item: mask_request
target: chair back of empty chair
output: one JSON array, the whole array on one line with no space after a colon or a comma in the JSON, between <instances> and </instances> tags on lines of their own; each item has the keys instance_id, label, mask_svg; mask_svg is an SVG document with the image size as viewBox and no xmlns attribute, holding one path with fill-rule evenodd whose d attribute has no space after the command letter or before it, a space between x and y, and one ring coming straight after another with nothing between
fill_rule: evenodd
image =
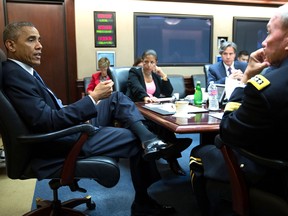
<instances>
[{"instance_id":1,"label":"chair back of empty chair","mask_svg":"<svg viewBox=\"0 0 288 216\"><path fill-rule=\"evenodd\" d=\"M205 75L206 79L206 87L208 88L209 83L208 82L208 78L209 68L211 64L205 64L203 67L203 71ZM206 90L207 92L207 89Z\"/></svg>"},{"instance_id":2,"label":"chair back of empty chair","mask_svg":"<svg viewBox=\"0 0 288 216\"><path fill-rule=\"evenodd\" d=\"M91 76L89 77L84 77L83 79L83 83L85 95L89 94L87 92L88 85L89 85L92 78Z\"/></svg>"},{"instance_id":3,"label":"chair back of empty chair","mask_svg":"<svg viewBox=\"0 0 288 216\"><path fill-rule=\"evenodd\" d=\"M204 74L195 74L191 76L194 89L195 89L197 81L200 81L201 83L201 88L205 88L206 93L207 91L207 87L206 83L207 85L206 75Z\"/></svg>"},{"instance_id":4,"label":"chair back of empty chair","mask_svg":"<svg viewBox=\"0 0 288 216\"><path fill-rule=\"evenodd\" d=\"M185 98L186 96L186 92L185 83L183 75L178 75L179 74L175 75L168 75L168 77L170 81L173 88L172 96L175 93L179 93L179 98Z\"/></svg>"},{"instance_id":5,"label":"chair back of empty chair","mask_svg":"<svg viewBox=\"0 0 288 216\"><path fill-rule=\"evenodd\" d=\"M129 71L131 67L112 67L110 68L111 72L111 79L112 79L114 83L113 90L115 91L119 91L124 93L125 94L126 94Z\"/></svg>"}]
</instances>

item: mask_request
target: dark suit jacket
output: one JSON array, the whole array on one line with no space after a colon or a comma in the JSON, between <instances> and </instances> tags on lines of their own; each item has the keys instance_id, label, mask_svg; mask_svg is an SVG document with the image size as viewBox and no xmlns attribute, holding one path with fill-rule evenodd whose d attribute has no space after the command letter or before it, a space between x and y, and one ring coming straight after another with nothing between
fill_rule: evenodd
<instances>
[{"instance_id":1,"label":"dark suit jacket","mask_svg":"<svg viewBox=\"0 0 288 216\"><path fill-rule=\"evenodd\" d=\"M88 96L60 110L59 107L51 95L36 79L20 66L12 61L8 60L7 62L3 62L3 85L5 92L10 99L13 105L26 123L35 132L46 132L60 130L86 121L96 116L96 110L94 104Z\"/></svg>"},{"instance_id":2,"label":"dark suit jacket","mask_svg":"<svg viewBox=\"0 0 288 216\"><path fill-rule=\"evenodd\" d=\"M224 67L223 61L221 61L214 64L210 65L208 73L208 76L207 85L209 85L210 81L214 81L214 83L219 84L225 84L225 80L227 76L225 66ZM239 69L244 73L245 69L246 71L247 64L246 62L234 61L234 65L235 69Z\"/></svg>"},{"instance_id":3,"label":"dark suit jacket","mask_svg":"<svg viewBox=\"0 0 288 216\"><path fill-rule=\"evenodd\" d=\"M144 77L142 72L142 68L134 68L134 67L130 69L129 73L127 89L126 95L130 97L134 102L138 102L143 101L143 98L149 96L147 93ZM156 86L156 90L153 96L157 97L157 98L162 96L167 97L171 96L172 92L173 92L173 88L171 84L169 78L167 81L163 81L160 76L155 73L152 73L152 77Z\"/></svg>"}]
</instances>

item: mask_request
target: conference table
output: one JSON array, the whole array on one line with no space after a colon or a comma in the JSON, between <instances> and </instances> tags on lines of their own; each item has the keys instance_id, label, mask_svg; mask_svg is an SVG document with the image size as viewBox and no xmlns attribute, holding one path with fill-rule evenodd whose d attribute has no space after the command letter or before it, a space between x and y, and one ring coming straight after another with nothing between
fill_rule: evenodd
<instances>
[{"instance_id":1,"label":"conference table","mask_svg":"<svg viewBox=\"0 0 288 216\"><path fill-rule=\"evenodd\" d=\"M181 134L190 133L199 133L200 137L199 144L208 144L214 143L214 139L216 134L218 134L219 130L219 126L221 119L217 117L219 113L221 117L222 110L216 111L210 112L212 111L207 111L194 113L189 117L176 117L173 115L163 115L153 111L144 107L145 103L139 102L135 103L139 110L145 118L150 120L166 128L175 133ZM206 105L202 105L202 108L206 109Z\"/></svg>"}]
</instances>

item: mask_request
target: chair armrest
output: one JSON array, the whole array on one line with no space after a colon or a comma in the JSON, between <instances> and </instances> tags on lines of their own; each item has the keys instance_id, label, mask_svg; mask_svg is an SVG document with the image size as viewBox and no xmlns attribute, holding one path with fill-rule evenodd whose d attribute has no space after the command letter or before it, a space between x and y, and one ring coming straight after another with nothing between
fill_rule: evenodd
<instances>
[{"instance_id":1,"label":"chair armrest","mask_svg":"<svg viewBox=\"0 0 288 216\"><path fill-rule=\"evenodd\" d=\"M220 137L219 133L215 138L215 144L221 151L228 169L231 187L232 198L232 202L233 210L238 213L242 213L239 215L249 215L249 196L247 186L245 180L245 178L241 170L236 157L234 153L230 147L224 143Z\"/></svg>"},{"instance_id":2,"label":"chair armrest","mask_svg":"<svg viewBox=\"0 0 288 216\"><path fill-rule=\"evenodd\" d=\"M266 167L272 169L281 170L288 170L288 162L276 159L266 158L262 156L257 155L237 146L231 145L230 143L226 143L221 139L219 133L215 138L215 144L221 151L228 169L230 180L233 206L233 210L237 213L241 215L249 215L249 196L248 189L243 171L241 169L236 157L235 152L236 152L258 164Z\"/></svg>"},{"instance_id":3,"label":"chair armrest","mask_svg":"<svg viewBox=\"0 0 288 216\"><path fill-rule=\"evenodd\" d=\"M83 131L80 137L71 150L66 158L62 169L61 180L61 184L64 185L70 185L73 183L74 179L74 175L75 171L76 161L81 151L82 147L87 139L88 139L90 131Z\"/></svg>"},{"instance_id":4,"label":"chair armrest","mask_svg":"<svg viewBox=\"0 0 288 216\"><path fill-rule=\"evenodd\" d=\"M268 158L257 155L250 152L242 148L233 147L229 147L231 148L238 152L245 157L246 157L254 161L254 162L264 166L270 168L278 170L288 170L288 162L286 161L275 159Z\"/></svg>"},{"instance_id":5,"label":"chair armrest","mask_svg":"<svg viewBox=\"0 0 288 216\"><path fill-rule=\"evenodd\" d=\"M75 168L76 162L81 151L83 145L88 138L89 136L96 129L90 124L82 124L80 125L72 126L72 127L65 129L49 133L44 134L28 135L18 137L19 141L22 143L27 143L31 144L36 143L46 143L62 137L77 133L81 133L81 135L77 142L74 145L70 151L64 162L61 175L61 185L70 185L73 183L74 179Z\"/></svg>"},{"instance_id":6,"label":"chair armrest","mask_svg":"<svg viewBox=\"0 0 288 216\"><path fill-rule=\"evenodd\" d=\"M258 155L257 155L237 146L232 145L228 143L223 143L225 142L221 139L219 134L218 134L215 139L215 144L220 150L223 145L227 146L233 150L234 151L251 160L260 165L264 166L268 168L282 170L288 170L288 161L281 160L272 158L268 158Z\"/></svg>"},{"instance_id":7,"label":"chair armrest","mask_svg":"<svg viewBox=\"0 0 288 216\"><path fill-rule=\"evenodd\" d=\"M74 126L61 130L49 133L38 134L19 136L18 138L19 142L24 143L29 143L33 144L36 143L47 142L60 138L77 133L84 132L88 133L88 134L94 131L96 129L90 124L80 124L82 125L78 125Z\"/></svg>"}]
</instances>

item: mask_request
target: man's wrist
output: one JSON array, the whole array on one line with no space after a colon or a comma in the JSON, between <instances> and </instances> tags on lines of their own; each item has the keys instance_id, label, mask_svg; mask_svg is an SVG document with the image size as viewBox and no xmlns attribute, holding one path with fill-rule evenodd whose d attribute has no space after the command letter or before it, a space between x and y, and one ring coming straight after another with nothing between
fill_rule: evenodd
<instances>
[{"instance_id":1,"label":"man's wrist","mask_svg":"<svg viewBox=\"0 0 288 216\"><path fill-rule=\"evenodd\" d=\"M90 95L88 95L92 101L96 106L97 102L98 101L94 100L94 98Z\"/></svg>"},{"instance_id":2,"label":"man's wrist","mask_svg":"<svg viewBox=\"0 0 288 216\"><path fill-rule=\"evenodd\" d=\"M249 79L249 76L248 78L247 74L244 73L242 78L240 82L243 84L246 84Z\"/></svg>"}]
</instances>

